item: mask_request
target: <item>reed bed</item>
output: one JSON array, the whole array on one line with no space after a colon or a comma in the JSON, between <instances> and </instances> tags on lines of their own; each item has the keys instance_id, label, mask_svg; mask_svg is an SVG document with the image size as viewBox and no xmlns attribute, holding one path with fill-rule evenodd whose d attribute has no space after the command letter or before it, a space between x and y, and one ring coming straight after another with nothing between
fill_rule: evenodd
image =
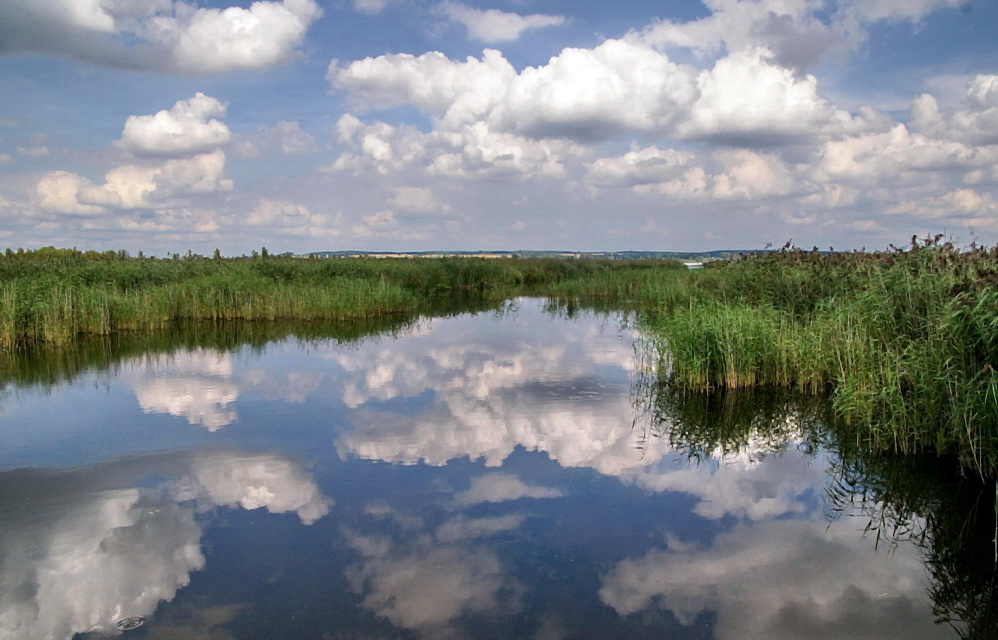
<instances>
[{"instance_id":1,"label":"reed bed","mask_svg":"<svg viewBox=\"0 0 998 640\"><path fill-rule=\"evenodd\" d=\"M192 254L162 259L129 256L123 252L86 252L48 248L35 251L7 251L0 258L0 350L11 352L42 345L64 347L82 334L105 335L120 331L160 330L186 321L321 321L365 318L436 310L443 301L458 298L473 304L477 301L498 302L519 294L538 293L562 285L593 295L620 295L625 291L650 290L662 271L676 268L671 262L602 260L441 258L409 259L340 258L316 259L259 255L241 258L207 258Z\"/></svg>"},{"instance_id":2,"label":"reed bed","mask_svg":"<svg viewBox=\"0 0 998 640\"><path fill-rule=\"evenodd\" d=\"M673 304L668 311L646 315L646 327L657 337L656 348L668 365L669 384L699 391L763 387L785 387L813 393L829 392L838 417L857 427L854 433L879 449L905 453L958 451L965 464L985 474L998 470L998 311L998 248L972 247L964 251L933 238L913 242L909 249L869 253L825 253L787 248L779 252L749 256L690 276L684 306Z\"/></svg>"}]
</instances>

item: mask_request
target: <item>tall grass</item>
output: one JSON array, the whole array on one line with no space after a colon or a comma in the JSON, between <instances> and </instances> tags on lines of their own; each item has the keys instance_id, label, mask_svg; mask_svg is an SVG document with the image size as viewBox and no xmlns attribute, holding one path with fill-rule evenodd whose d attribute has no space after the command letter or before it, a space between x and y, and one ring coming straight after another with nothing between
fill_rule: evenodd
<instances>
[{"instance_id":1,"label":"tall grass","mask_svg":"<svg viewBox=\"0 0 998 640\"><path fill-rule=\"evenodd\" d=\"M670 383L692 389L733 389L764 386L788 387L810 392L829 391L838 416L858 427L857 437L867 438L878 448L906 453L958 450L965 463L983 472L998 471L998 337L998 249L974 248L964 251L933 239L914 243L908 251L893 250L879 253L829 254L791 250L749 257L690 277L685 308L673 305L671 312L647 315L647 326L658 338L657 349L670 366Z\"/></svg>"},{"instance_id":2,"label":"tall grass","mask_svg":"<svg viewBox=\"0 0 998 640\"><path fill-rule=\"evenodd\" d=\"M355 258L307 259L284 256L209 259L192 254L165 259L133 258L122 252L97 253L47 248L36 251L9 251L0 257L0 350L13 351L40 345L67 346L81 334L107 335L114 332L162 329L186 321L218 322L295 320L314 321L365 318L417 312L452 298L495 302L526 293L539 293L561 284L574 287L572 295L604 296L649 289L659 273L676 267L672 262L637 262L594 260L443 258L439 259L363 259Z\"/></svg>"}]
</instances>

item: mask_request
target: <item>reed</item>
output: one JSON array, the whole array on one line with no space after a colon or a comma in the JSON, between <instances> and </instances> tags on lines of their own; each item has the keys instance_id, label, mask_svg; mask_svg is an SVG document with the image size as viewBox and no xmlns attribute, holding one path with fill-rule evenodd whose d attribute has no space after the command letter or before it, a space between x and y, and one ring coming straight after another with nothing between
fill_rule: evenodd
<instances>
[{"instance_id":1,"label":"reed","mask_svg":"<svg viewBox=\"0 0 998 640\"><path fill-rule=\"evenodd\" d=\"M655 337L660 359L669 363L668 383L698 390L737 389L751 387L785 387L810 392L829 392L838 417L861 428L854 432L877 449L905 453L957 451L967 466L989 474L998 469L998 341L998 249L978 248L960 250L935 238L913 243L911 248L876 253L826 254L794 250L751 256L690 277L685 286L686 306L673 305L670 313L646 314L646 327Z\"/></svg>"}]
</instances>

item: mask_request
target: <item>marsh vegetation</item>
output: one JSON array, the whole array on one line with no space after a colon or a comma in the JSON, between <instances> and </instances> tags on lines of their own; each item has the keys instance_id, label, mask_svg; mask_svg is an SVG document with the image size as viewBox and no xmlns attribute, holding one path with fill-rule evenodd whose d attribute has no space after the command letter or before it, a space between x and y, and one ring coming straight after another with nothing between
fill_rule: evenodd
<instances>
[{"instance_id":1,"label":"marsh vegetation","mask_svg":"<svg viewBox=\"0 0 998 640\"><path fill-rule=\"evenodd\" d=\"M165 331L191 325L254 324L259 328L275 321L293 322L297 334L338 322L359 320L401 322L442 308L488 308L517 295L542 295L571 310L581 305L635 311L655 353L651 360L663 384L682 390L723 391L747 388L784 388L830 398L837 417L855 428L853 436L878 450L909 454L928 452L957 455L966 468L992 475L998 465L998 272L998 247L959 248L929 237L902 249L853 253L806 251L791 247L714 263L704 270L687 271L679 261L445 258L407 259L351 258L309 259L261 254L239 258L174 255L167 259L70 250L7 251L0 260L0 349L10 354L73 345L83 336L119 336L132 332Z\"/></svg>"}]
</instances>

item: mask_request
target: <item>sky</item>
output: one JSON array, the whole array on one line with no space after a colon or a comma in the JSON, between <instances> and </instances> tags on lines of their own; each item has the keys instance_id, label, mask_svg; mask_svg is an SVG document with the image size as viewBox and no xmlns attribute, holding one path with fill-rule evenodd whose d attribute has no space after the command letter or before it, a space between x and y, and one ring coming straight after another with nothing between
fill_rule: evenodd
<instances>
[{"instance_id":1,"label":"sky","mask_svg":"<svg viewBox=\"0 0 998 640\"><path fill-rule=\"evenodd\" d=\"M0 248L72 247L160 255L183 253L242 255L266 246L271 253L331 250L668 250L757 249L790 241L805 248L878 249L940 232L960 245L998 243L998 5L992 0L405 0L0 0Z\"/></svg>"}]
</instances>

